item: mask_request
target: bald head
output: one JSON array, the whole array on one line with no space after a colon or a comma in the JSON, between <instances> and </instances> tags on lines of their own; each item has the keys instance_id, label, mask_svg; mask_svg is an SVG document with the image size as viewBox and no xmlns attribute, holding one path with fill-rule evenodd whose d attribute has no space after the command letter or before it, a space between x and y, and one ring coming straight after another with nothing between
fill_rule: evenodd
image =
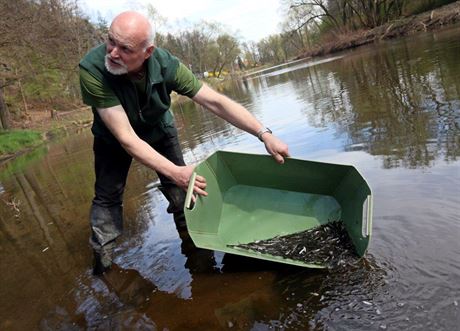
<instances>
[{"instance_id":1,"label":"bald head","mask_svg":"<svg viewBox=\"0 0 460 331\"><path fill-rule=\"evenodd\" d=\"M121 75L126 74L131 75L135 75L141 72L144 68L144 63L153 53L154 49L152 28L147 18L141 14L133 11L128 11L122 13L115 17L111 24L107 37L106 48L105 65L108 71L115 75Z\"/></svg>"},{"instance_id":2,"label":"bald head","mask_svg":"<svg viewBox=\"0 0 460 331\"><path fill-rule=\"evenodd\" d=\"M141 47L145 48L153 45L153 33L151 24L145 16L135 11L126 11L116 16L113 20L110 27L110 33L135 47Z\"/></svg>"}]
</instances>

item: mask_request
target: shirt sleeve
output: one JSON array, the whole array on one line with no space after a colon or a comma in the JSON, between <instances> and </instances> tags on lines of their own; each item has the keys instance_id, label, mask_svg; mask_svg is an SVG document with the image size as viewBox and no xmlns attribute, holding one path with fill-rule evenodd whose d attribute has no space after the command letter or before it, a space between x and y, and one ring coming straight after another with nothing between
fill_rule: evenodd
<instances>
[{"instance_id":1,"label":"shirt sleeve","mask_svg":"<svg viewBox=\"0 0 460 331\"><path fill-rule=\"evenodd\" d=\"M200 89L202 87L203 83L197 79L195 75L183 64L179 63L174 83L175 85L173 90L180 94L191 98L195 96Z\"/></svg>"},{"instance_id":2,"label":"shirt sleeve","mask_svg":"<svg viewBox=\"0 0 460 331\"><path fill-rule=\"evenodd\" d=\"M107 86L97 79L86 70L84 68L80 68L80 84L83 102L88 105L93 107L100 108L107 108L115 106L120 104L119 100L111 89Z\"/></svg>"}]
</instances>

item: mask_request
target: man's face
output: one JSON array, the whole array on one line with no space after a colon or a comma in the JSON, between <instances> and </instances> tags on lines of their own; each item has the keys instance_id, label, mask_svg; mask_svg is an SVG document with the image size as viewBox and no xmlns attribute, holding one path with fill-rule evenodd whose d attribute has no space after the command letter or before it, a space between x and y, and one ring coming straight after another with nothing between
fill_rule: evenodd
<instances>
[{"instance_id":1,"label":"man's face","mask_svg":"<svg viewBox=\"0 0 460 331\"><path fill-rule=\"evenodd\" d=\"M111 29L108 34L106 45L105 66L109 72L115 75L120 75L130 73L134 73L141 69L144 61L150 56L151 52L143 47L142 43L132 38L125 38L119 33Z\"/></svg>"}]
</instances>

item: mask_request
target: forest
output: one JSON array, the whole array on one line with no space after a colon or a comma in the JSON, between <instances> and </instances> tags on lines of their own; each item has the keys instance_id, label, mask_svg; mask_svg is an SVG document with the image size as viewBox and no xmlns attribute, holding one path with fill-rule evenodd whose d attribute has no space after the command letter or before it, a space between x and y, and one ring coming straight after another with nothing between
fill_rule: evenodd
<instances>
[{"instance_id":1,"label":"forest","mask_svg":"<svg viewBox=\"0 0 460 331\"><path fill-rule=\"evenodd\" d=\"M81 9L77 0L0 0L0 130L33 127L33 112L40 111L52 119L60 113L81 107L78 74L78 62L89 49L104 41L108 30L108 23L101 15L96 19L88 17ZM156 32L155 37L156 45L168 49L200 77L206 72L217 78L229 73L233 74L259 67L283 63L298 57L321 44L358 31L369 30L401 17L406 17L438 7L454 1L448 0L280 0L283 17L278 33L257 41L242 40L237 33L218 22L205 21L190 25L174 33L163 32L168 22L151 4L144 8L151 19Z\"/></svg>"}]
</instances>

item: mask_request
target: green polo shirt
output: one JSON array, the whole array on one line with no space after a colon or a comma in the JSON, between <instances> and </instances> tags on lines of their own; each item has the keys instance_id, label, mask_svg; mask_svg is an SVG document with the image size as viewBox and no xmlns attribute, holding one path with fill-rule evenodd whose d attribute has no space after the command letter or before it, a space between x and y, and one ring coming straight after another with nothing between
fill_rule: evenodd
<instances>
[{"instance_id":1,"label":"green polo shirt","mask_svg":"<svg viewBox=\"0 0 460 331\"><path fill-rule=\"evenodd\" d=\"M103 84L103 82L97 79L86 70L84 68L80 68L80 82L83 102L88 105L97 108L108 108L122 104L109 86ZM191 98L194 97L202 86L202 84L184 64L180 63L177 70L174 82L174 86L173 90L180 94ZM141 106L145 100L145 86L146 80L144 75L144 78L140 80L133 80L134 85L135 84Z\"/></svg>"}]
</instances>

